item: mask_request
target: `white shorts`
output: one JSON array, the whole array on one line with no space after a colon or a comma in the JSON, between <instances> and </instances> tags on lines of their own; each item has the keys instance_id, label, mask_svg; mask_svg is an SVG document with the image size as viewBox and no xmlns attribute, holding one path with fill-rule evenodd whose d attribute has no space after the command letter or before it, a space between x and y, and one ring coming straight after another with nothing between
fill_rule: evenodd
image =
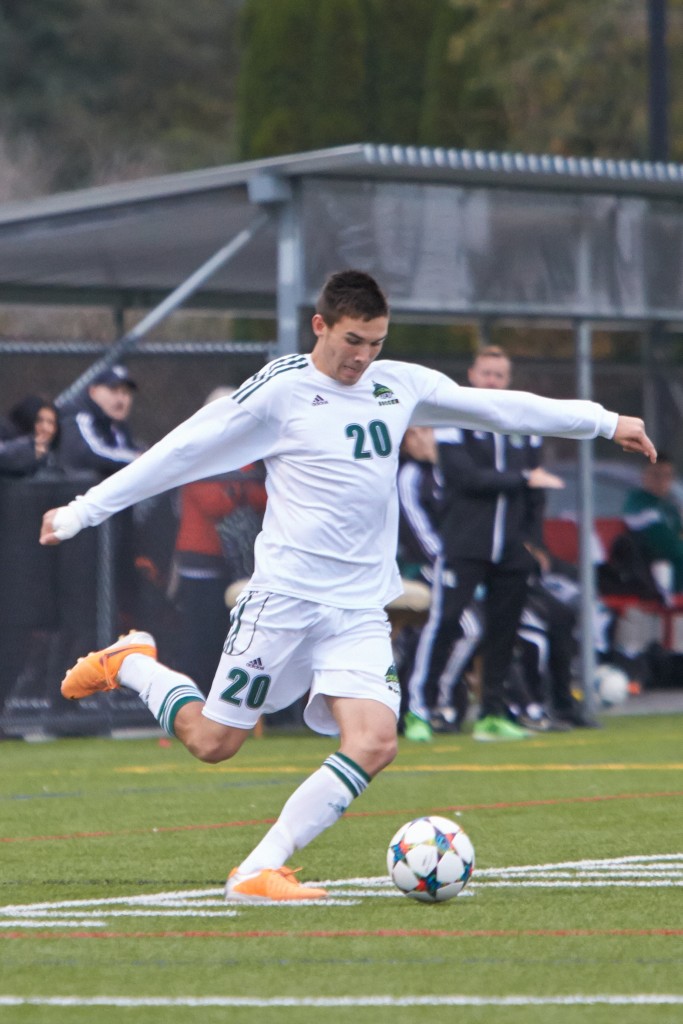
<instances>
[{"instance_id":1,"label":"white shorts","mask_svg":"<svg viewBox=\"0 0 683 1024\"><path fill-rule=\"evenodd\" d=\"M252 729L261 715L286 708L310 691L303 719L310 728L325 735L335 735L339 732L325 699L325 695L372 699L390 707L398 719L400 692L393 661L388 620L384 611L339 609L278 594L245 590L232 610L231 626L203 714L218 723L245 729Z\"/></svg>"}]
</instances>

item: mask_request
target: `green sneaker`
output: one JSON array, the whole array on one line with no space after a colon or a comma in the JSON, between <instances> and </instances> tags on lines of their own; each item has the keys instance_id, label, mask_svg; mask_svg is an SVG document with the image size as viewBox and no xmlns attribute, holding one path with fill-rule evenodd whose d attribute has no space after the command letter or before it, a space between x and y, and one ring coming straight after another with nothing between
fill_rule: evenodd
<instances>
[{"instance_id":1,"label":"green sneaker","mask_svg":"<svg viewBox=\"0 0 683 1024\"><path fill-rule=\"evenodd\" d=\"M475 723L472 734L473 739L481 741L497 741L520 740L530 737L531 733L503 717L489 715Z\"/></svg>"},{"instance_id":2,"label":"green sneaker","mask_svg":"<svg viewBox=\"0 0 683 1024\"><path fill-rule=\"evenodd\" d=\"M404 721L404 735L407 740L414 742L431 742L432 738L432 729L429 723L417 715L409 711L406 713Z\"/></svg>"}]
</instances>

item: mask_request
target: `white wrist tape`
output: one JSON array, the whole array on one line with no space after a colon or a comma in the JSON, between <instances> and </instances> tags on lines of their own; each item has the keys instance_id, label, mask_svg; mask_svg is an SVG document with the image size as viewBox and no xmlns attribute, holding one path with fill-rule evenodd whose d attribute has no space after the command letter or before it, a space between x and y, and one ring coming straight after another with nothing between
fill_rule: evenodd
<instances>
[{"instance_id":1,"label":"white wrist tape","mask_svg":"<svg viewBox=\"0 0 683 1024\"><path fill-rule=\"evenodd\" d=\"M83 528L79 517L75 509L70 506L64 506L57 509L53 519L53 531L60 541L67 540L75 536Z\"/></svg>"}]
</instances>

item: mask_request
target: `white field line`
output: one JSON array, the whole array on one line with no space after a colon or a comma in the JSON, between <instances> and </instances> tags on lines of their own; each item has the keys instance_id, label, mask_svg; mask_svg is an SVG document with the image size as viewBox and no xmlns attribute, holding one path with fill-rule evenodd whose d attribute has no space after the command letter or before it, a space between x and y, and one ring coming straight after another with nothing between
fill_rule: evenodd
<instances>
[{"instance_id":1,"label":"white field line","mask_svg":"<svg viewBox=\"0 0 683 1024\"><path fill-rule=\"evenodd\" d=\"M58 901L0 907L0 927L30 928L47 927L105 926L107 921L119 918L226 918L239 916L240 910L253 905L240 901L225 901L222 889L210 888L92 899ZM537 865L523 865L478 869L460 898L469 897L487 889L510 888L671 888L683 886L683 853L580 860ZM259 901L260 906L304 909L311 906L346 907L357 905L360 900L370 898L404 898L386 876L329 880L320 883L330 890L330 899L296 902Z\"/></svg>"},{"instance_id":2,"label":"white field line","mask_svg":"<svg viewBox=\"0 0 683 1024\"><path fill-rule=\"evenodd\" d=\"M0 921L0 928L66 928L70 927L74 928L79 927L104 927L107 923L99 918L94 918L86 920L67 921L61 918L49 920L25 918L23 917L19 919Z\"/></svg>"},{"instance_id":3,"label":"white field line","mask_svg":"<svg viewBox=\"0 0 683 1024\"><path fill-rule=\"evenodd\" d=\"M674 862L683 865L683 853L676 853L672 854L648 855L632 855L613 858L591 859L586 859L578 861L569 861L539 865L530 865L506 868L495 868L483 869L479 874L495 873L505 871L530 872L547 871L566 868L576 870L608 868L630 864L639 865L651 864L658 862Z\"/></svg>"},{"instance_id":4,"label":"white field line","mask_svg":"<svg viewBox=\"0 0 683 1024\"><path fill-rule=\"evenodd\" d=\"M73 900L50 902L42 902L29 905L10 905L0 908L1 913L12 913L29 908L33 910L45 909L50 910L95 906L99 907L112 906L119 904L130 905L165 902L181 899L187 899L198 900L204 897L222 895L223 888L213 888L211 889L149 894L138 894L131 896Z\"/></svg>"},{"instance_id":5,"label":"white field line","mask_svg":"<svg viewBox=\"0 0 683 1024\"><path fill-rule=\"evenodd\" d=\"M199 904L196 910L169 910L165 909L153 910L141 910L137 909L125 910L108 910L104 912L107 919L123 917L127 918L164 917L179 918L183 917L202 918L215 917L219 918L239 916L238 911L227 907L221 911L211 910L204 910ZM70 912L59 912L59 920L69 921L76 916L81 924L89 924L95 919L103 918L102 910L93 910L82 913ZM37 921L41 920L45 921L54 919L55 915L49 911L41 911L34 913L30 911L16 913L16 921L23 921L25 916ZM0 919L0 927L5 927L6 923Z\"/></svg>"},{"instance_id":6,"label":"white field line","mask_svg":"<svg viewBox=\"0 0 683 1024\"><path fill-rule=\"evenodd\" d=\"M644 881L621 881L605 880L585 881L577 878L570 883L565 883L564 887L570 887L574 889L583 888L608 888L623 887L632 889L637 888L642 888L683 887L683 877L678 881L664 881L660 880ZM506 880L508 881L492 881L486 883L485 889L506 888L556 888L561 887L558 882L550 880L516 881Z\"/></svg>"},{"instance_id":7,"label":"white field line","mask_svg":"<svg viewBox=\"0 0 683 1024\"><path fill-rule=\"evenodd\" d=\"M253 998L249 997L191 997L183 998L153 997L143 998L110 996L88 997L38 997L0 996L0 1006L105 1007L134 1008L205 1008L212 1007L293 1008L403 1007L443 1006L476 1007L576 1006L595 1005L628 1006L641 1005L668 1006L683 1005L683 994L648 994L613 995L599 994L592 995L576 994L543 997L530 995L502 996L447 995L441 996L381 996L298 998L294 997Z\"/></svg>"}]
</instances>

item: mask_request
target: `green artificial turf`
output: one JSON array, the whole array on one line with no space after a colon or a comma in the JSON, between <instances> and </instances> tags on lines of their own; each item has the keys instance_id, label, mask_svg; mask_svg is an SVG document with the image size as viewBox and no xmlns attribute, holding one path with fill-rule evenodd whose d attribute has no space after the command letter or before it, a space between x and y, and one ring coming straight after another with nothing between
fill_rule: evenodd
<instances>
[{"instance_id":1,"label":"green artificial turf","mask_svg":"<svg viewBox=\"0 0 683 1024\"><path fill-rule=\"evenodd\" d=\"M364 1022L401 1024L421 1020L467 1023L667 1024L683 1020L683 730L680 716L610 718L603 729L550 734L519 743L481 744L467 736L437 737L431 745L402 742L398 759L352 806L344 819L294 858L304 880L329 882L328 905L226 907L220 891L228 872L263 834L289 794L334 748L334 743L308 734L269 734L249 741L234 762L209 768L193 760L176 741L83 739L38 744L10 741L1 744L0 1021L24 1024L214 1022ZM476 873L460 898L428 906L399 895L386 880L385 846L402 822L429 812L454 817L469 834L476 848ZM234 1005L241 998L261 1005Z\"/></svg>"}]
</instances>

